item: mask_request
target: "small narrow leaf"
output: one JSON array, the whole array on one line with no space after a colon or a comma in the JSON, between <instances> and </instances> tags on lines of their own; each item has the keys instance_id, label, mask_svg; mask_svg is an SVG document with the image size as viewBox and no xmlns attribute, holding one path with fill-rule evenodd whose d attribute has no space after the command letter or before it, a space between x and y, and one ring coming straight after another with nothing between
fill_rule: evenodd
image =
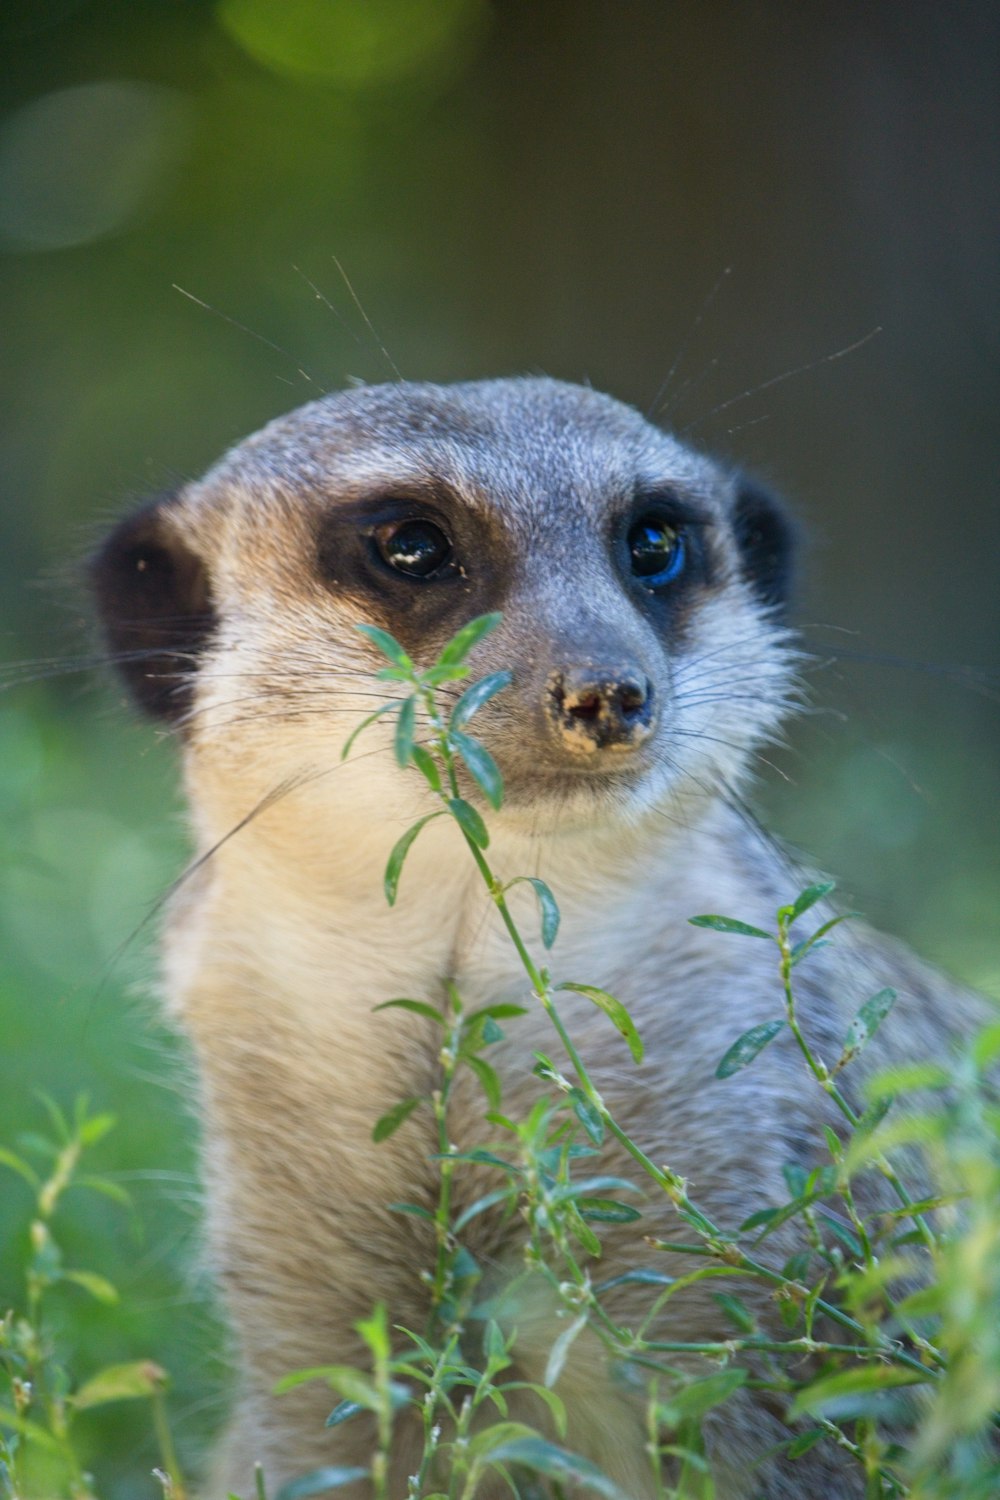
<instances>
[{"instance_id":1,"label":"small narrow leaf","mask_svg":"<svg viewBox=\"0 0 1000 1500\"><path fill-rule=\"evenodd\" d=\"M493 1466L500 1463L516 1465L547 1477L576 1484L585 1490L610 1500L627 1500L626 1492L621 1489L600 1469L588 1460L566 1451L542 1438L534 1436L515 1438L490 1451L489 1458Z\"/></svg>"},{"instance_id":2,"label":"small narrow leaf","mask_svg":"<svg viewBox=\"0 0 1000 1500\"><path fill-rule=\"evenodd\" d=\"M354 1466L332 1466L318 1469L284 1484L274 1496L274 1500L306 1500L310 1497L324 1494L328 1490L342 1487L355 1481L369 1477L369 1470Z\"/></svg>"},{"instance_id":3,"label":"small narrow leaf","mask_svg":"<svg viewBox=\"0 0 1000 1500\"><path fill-rule=\"evenodd\" d=\"M449 722L451 730L462 728L483 705L512 682L513 674L506 670L492 673L470 685L460 697L451 714Z\"/></svg>"},{"instance_id":4,"label":"small narrow leaf","mask_svg":"<svg viewBox=\"0 0 1000 1500\"><path fill-rule=\"evenodd\" d=\"M746 1383L749 1373L741 1367L733 1367L692 1382L673 1392L659 1407L659 1412L665 1421L675 1426L680 1422L699 1418L716 1406L721 1404Z\"/></svg>"},{"instance_id":5,"label":"small narrow leaf","mask_svg":"<svg viewBox=\"0 0 1000 1500\"><path fill-rule=\"evenodd\" d=\"M384 875L384 889L389 906L395 905L403 865L412 845L423 828L431 821L444 815L443 810L423 816L403 834L391 851Z\"/></svg>"},{"instance_id":6,"label":"small narrow leaf","mask_svg":"<svg viewBox=\"0 0 1000 1500\"><path fill-rule=\"evenodd\" d=\"M767 1046L786 1024L784 1019L780 1018L755 1026L742 1035L727 1051L717 1066L715 1074L716 1078L723 1079L731 1076L752 1062L760 1052Z\"/></svg>"},{"instance_id":7,"label":"small narrow leaf","mask_svg":"<svg viewBox=\"0 0 1000 1500\"><path fill-rule=\"evenodd\" d=\"M564 1367L572 1345L587 1325L588 1317L584 1312L574 1320L553 1342L543 1377L543 1384L547 1387L553 1387L557 1382Z\"/></svg>"},{"instance_id":8,"label":"small narrow leaf","mask_svg":"<svg viewBox=\"0 0 1000 1500\"><path fill-rule=\"evenodd\" d=\"M448 736L449 742L456 754L461 758L469 772L494 809L499 810L503 800L503 785L500 771L488 750L478 741L456 730L450 730Z\"/></svg>"},{"instance_id":9,"label":"small narrow leaf","mask_svg":"<svg viewBox=\"0 0 1000 1500\"><path fill-rule=\"evenodd\" d=\"M383 1002L372 1008L375 1013L390 1008L398 1008L424 1017L431 1020L441 1027L446 1025L446 1019L440 1011L426 1002L408 998L394 998L388 1001Z\"/></svg>"},{"instance_id":10,"label":"small narrow leaf","mask_svg":"<svg viewBox=\"0 0 1000 1500\"><path fill-rule=\"evenodd\" d=\"M112 1283L102 1276L89 1270L62 1270L58 1279L76 1284L86 1291L97 1301L105 1305L115 1305L119 1300L119 1293Z\"/></svg>"},{"instance_id":11,"label":"small narrow leaf","mask_svg":"<svg viewBox=\"0 0 1000 1500\"><path fill-rule=\"evenodd\" d=\"M484 1016L497 1020L514 1018L527 1013L527 1007L510 1002L498 1002L481 1007L470 1013L467 1019L470 1023Z\"/></svg>"},{"instance_id":12,"label":"small narrow leaf","mask_svg":"<svg viewBox=\"0 0 1000 1500\"><path fill-rule=\"evenodd\" d=\"M369 638L384 655L397 666L412 671L415 663L390 633L373 625L365 624L356 624L355 629Z\"/></svg>"},{"instance_id":13,"label":"small narrow leaf","mask_svg":"<svg viewBox=\"0 0 1000 1500\"><path fill-rule=\"evenodd\" d=\"M384 1303L377 1303L369 1318L360 1320L355 1325L356 1330L360 1334L371 1353L377 1366L390 1358L390 1348L386 1310Z\"/></svg>"},{"instance_id":14,"label":"small narrow leaf","mask_svg":"<svg viewBox=\"0 0 1000 1500\"><path fill-rule=\"evenodd\" d=\"M743 1301L734 1295L720 1292L712 1293L715 1302L719 1305L730 1321L741 1333L752 1334L755 1329L754 1319Z\"/></svg>"},{"instance_id":15,"label":"small narrow leaf","mask_svg":"<svg viewBox=\"0 0 1000 1500\"><path fill-rule=\"evenodd\" d=\"M166 1372L162 1368L150 1361L140 1361L108 1367L94 1375L81 1386L72 1398L73 1407L81 1410L121 1400L147 1398L164 1388L167 1382Z\"/></svg>"},{"instance_id":16,"label":"small narrow leaf","mask_svg":"<svg viewBox=\"0 0 1000 1500\"><path fill-rule=\"evenodd\" d=\"M644 1052L644 1045L626 1008L621 1002L604 990L592 986L568 982L564 982L555 987L559 990L576 992L584 995L588 998L609 1017L625 1039L635 1061L641 1063Z\"/></svg>"},{"instance_id":17,"label":"small narrow leaf","mask_svg":"<svg viewBox=\"0 0 1000 1500\"><path fill-rule=\"evenodd\" d=\"M412 760L432 789L439 794L443 791L439 768L433 756L428 752L424 746L412 744L410 754Z\"/></svg>"},{"instance_id":18,"label":"small narrow leaf","mask_svg":"<svg viewBox=\"0 0 1000 1500\"><path fill-rule=\"evenodd\" d=\"M622 1285L639 1285L665 1287L673 1285L675 1279L664 1273L647 1268L637 1268L611 1278L596 1285L593 1289L598 1294L602 1293Z\"/></svg>"},{"instance_id":19,"label":"small narrow leaf","mask_svg":"<svg viewBox=\"0 0 1000 1500\"><path fill-rule=\"evenodd\" d=\"M403 701L399 708L394 739L394 752L398 764L403 768L409 764L413 747L416 717L416 699L411 696Z\"/></svg>"},{"instance_id":20,"label":"small narrow leaf","mask_svg":"<svg viewBox=\"0 0 1000 1500\"><path fill-rule=\"evenodd\" d=\"M395 1202L387 1204L387 1208L392 1212L401 1213L418 1217L430 1222L434 1222L434 1215L426 1207L406 1202Z\"/></svg>"},{"instance_id":21,"label":"small narrow leaf","mask_svg":"<svg viewBox=\"0 0 1000 1500\"><path fill-rule=\"evenodd\" d=\"M642 1218L640 1211L629 1205L622 1204L614 1200L594 1197L587 1197L578 1199L577 1206L583 1218L589 1222L612 1223L630 1223Z\"/></svg>"},{"instance_id":22,"label":"small narrow leaf","mask_svg":"<svg viewBox=\"0 0 1000 1500\"><path fill-rule=\"evenodd\" d=\"M789 1458L796 1459L806 1453L827 1435L825 1428L817 1427L810 1429L798 1437L788 1446L787 1453Z\"/></svg>"},{"instance_id":23,"label":"small narrow leaf","mask_svg":"<svg viewBox=\"0 0 1000 1500\"><path fill-rule=\"evenodd\" d=\"M108 1113L104 1113L85 1120L79 1126L78 1133L81 1143L88 1146L96 1143L115 1127L117 1121L115 1115Z\"/></svg>"},{"instance_id":24,"label":"small narrow leaf","mask_svg":"<svg viewBox=\"0 0 1000 1500\"><path fill-rule=\"evenodd\" d=\"M19 1175L37 1192L41 1185L41 1179L30 1165L12 1152L0 1146L0 1165L5 1165Z\"/></svg>"},{"instance_id":25,"label":"small narrow leaf","mask_svg":"<svg viewBox=\"0 0 1000 1500\"><path fill-rule=\"evenodd\" d=\"M589 1138L595 1146L600 1146L604 1138L604 1123L598 1110L578 1086L573 1086L569 1091L567 1096L575 1115Z\"/></svg>"},{"instance_id":26,"label":"small narrow leaf","mask_svg":"<svg viewBox=\"0 0 1000 1500\"><path fill-rule=\"evenodd\" d=\"M496 1111L500 1107L502 1096L500 1081L495 1071L481 1056L474 1055L466 1058L465 1060L480 1082L491 1109Z\"/></svg>"},{"instance_id":27,"label":"small narrow leaf","mask_svg":"<svg viewBox=\"0 0 1000 1500\"><path fill-rule=\"evenodd\" d=\"M333 1410L327 1418L324 1425L328 1428L338 1426L365 1410L363 1406L358 1403L343 1399Z\"/></svg>"},{"instance_id":28,"label":"small narrow leaf","mask_svg":"<svg viewBox=\"0 0 1000 1500\"><path fill-rule=\"evenodd\" d=\"M375 711L364 718L350 734L341 751L341 761L346 760L355 741L363 731L379 718L396 709L397 705L394 700L385 704Z\"/></svg>"},{"instance_id":29,"label":"small narrow leaf","mask_svg":"<svg viewBox=\"0 0 1000 1500\"><path fill-rule=\"evenodd\" d=\"M800 893L789 909L789 926L809 909L829 895L835 888L835 882L827 881L811 885Z\"/></svg>"},{"instance_id":30,"label":"small narrow leaf","mask_svg":"<svg viewBox=\"0 0 1000 1500\"><path fill-rule=\"evenodd\" d=\"M844 1039L842 1058L837 1067L858 1054L863 1049L892 1009L897 998L897 992L891 988L883 988L863 1003L850 1025Z\"/></svg>"},{"instance_id":31,"label":"small narrow leaf","mask_svg":"<svg viewBox=\"0 0 1000 1500\"><path fill-rule=\"evenodd\" d=\"M719 915L709 914L696 916L688 919L690 925L710 929L721 932L753 937L770 941L774 941L773 934L739 920Z\"/></svg>"},{"instance_id":32,"label":"small narrow leaf","mask_svg":"<svg viewBox=\"0 0 1000 1500\"><path fill-rule=\"evenodd\" d=\"M482 818L476 809L462 798L450 798L448 804L449 808L465 835L480 849L486 849L489 844L489 835Z\"/></svg>"},{"instance_id":33,"label":"small narrow leaf","mask_svg":"<svg viewBox=\"0 0 1000 1500\"><path fill-rule=\"evenodd\" d=\"M374 1142L381 1143L393 1135L423 1101L420 1097L411 1097L399 1102L378 1119L372 1131L372 1138Z\"/></svg>"},{"instance_id":34,"label":"small narrow leaf","mask_svg":"<svg viewBox=\"0 0 1000 1500\"><path fill-rule=\"evenodd\" d=\"M476 617L460 630L443 648L435 665L441 667L456 665L463 662L476 644L499 624L502 618L501 613L495 612Z\"/></svg>"},{"instance_id":35,"label":"small narrow leaf","mask_svg":"<svg viewBox=\"0 0 1000 1500\"><path fill-rule=\"evenodd\" d=\"M805 1414L812 1414L846 1398L870 1393L891 1387L924 1383L931 1378L929 1370L925 1375L910 1369L878 1363L843 1370L815 1382L797 1395L789 1412L789 1421Z\"/></svg>"},{"instance_id":36,"label":"small narrow leaf","mask_svg":"<svg viewBox=\"0 0 1000 1500\"><path fill-rule=\"evenodd\" d=\"M546 882L537 877L518 876L511 880L505 888L509 889L520 883L527 883L534 889L540 909L542 942L546 949L551 949L558 933L560 918L560 911L554 895Z\"/></svg>"}]
</instances>

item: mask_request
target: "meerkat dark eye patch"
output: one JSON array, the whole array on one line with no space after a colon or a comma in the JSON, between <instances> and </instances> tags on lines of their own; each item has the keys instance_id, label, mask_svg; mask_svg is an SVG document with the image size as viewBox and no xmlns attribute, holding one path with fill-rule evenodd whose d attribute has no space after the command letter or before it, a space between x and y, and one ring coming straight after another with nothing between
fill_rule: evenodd
<instances>
[{"instance_id":1,"label":"meerkat dark eye patch","mask_svg":"<svg viewBox=\"0 0 1000 1500\"><path fill-rule=\"evenodd\" d=\"M790 597L795 546L795 530L782 505L762 487L751 480L739 480L732 515L733 530L741 555L744 574L762 601L783 613L787 610Z\"/></svg>"},{"instance_id":2,"label":"meerkat dark eye patch","mask_svg":"<svg viewBox=\"0 0 1000 1500\"><path fill-rule=\"evenodd\" d=\"M138 705L152 716L171 721L180 718L191 704L196 657L204 647L216 623L205 565L164 522L164 510L169 498L151 502L119 524L89 559L89 575L105 637L118 669Z\"/></svg>"}]
</instances>

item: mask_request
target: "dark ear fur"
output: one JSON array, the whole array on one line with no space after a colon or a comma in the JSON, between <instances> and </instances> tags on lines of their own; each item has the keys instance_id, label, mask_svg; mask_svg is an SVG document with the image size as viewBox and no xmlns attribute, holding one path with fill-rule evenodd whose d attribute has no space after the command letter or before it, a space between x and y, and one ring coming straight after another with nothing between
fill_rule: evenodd
<instances>
[{"instance_id":1,"label":"dark ear fur","mask_svg":"<svg viewBox=\"0 0 1000 1500\"><path fill-rule=\"evenodd\" d=\"M762 601L783 614L787 611L791 592L793 558L796 541L795 529L783 506L755 481L739 477L733 509L733 528L741 554L744 574Z\"/></svg>"},{"instance_id":2,"label":"dark ear fur","mask_svg":"<svg viewBox=\"0 0 1000 1500\"><path fill-rule=\"evenodd\" d=\"M170 721L178 719L190 707L197 656L208 641L216 621L205 564L164 523L164 511L172 497L162 495L119 523L89 560L89 576L108 647L137 704L154 717Z\"/></svg>"}]
</instances>

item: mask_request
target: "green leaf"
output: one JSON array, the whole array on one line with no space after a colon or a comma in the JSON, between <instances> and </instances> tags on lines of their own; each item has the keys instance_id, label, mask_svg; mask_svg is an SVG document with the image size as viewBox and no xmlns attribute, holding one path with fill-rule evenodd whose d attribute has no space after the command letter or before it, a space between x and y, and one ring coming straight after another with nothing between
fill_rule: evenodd
<instances>
[{"instance_id":1,"label":"green leaf","mask_svg":"<svg viewBox=\"0 0 1000 1500\"><path fill-rule=\"evenodd\" d=\"M733 1325L743 1334L752 1334L755 1330L755 1322L749 1310L741 1299L731 1294L716 1292L711 1295Z\"/></svg>"},{"instance_id":2,"label":"green leaf","mask_svg":"<svg viewBox=\"0 0 1000 1500\"><path fill-rule=\"evenodd\" d=\"M829 895L835 888L835 882L827 881L811 885L801 892L788 910L788 927L809 909Z\"/></svg>"},{"instance_id":3,"label":"green leaf","mask_svg":"<svg viewBox=\"0 0 1000 1500\"><path fill-rule=\"evenodd\" d=\"M113 1114L105 1113L88 1118L81 1123L78 1130L78 1134L81 1144L89 1146L96 1143L115 1127L117 1120Z\"/></svg>"},{"instance_id":4,"label":"green leaf","mask_svg":"<svg viewBox=\"0 0 1000 1500\"><path fill-rule=\"evenodd\" d=\"M108 1367L94 1375L80 1387L72 1398L73 1406L81 1410L121 1400L149 1398L164 1388L167 1382L166 1372L162 1368L150 1361L137 1361Z\"/></svg>"},{"instance_id":5,"label":"green leaf","mask_svg":"<svg viewBox=\"0 0 1000 1500\"><path fill-rule=\"evenodd\" d=\"M437 1154L430 1159L437 1160L446 1160L487 1164L501 1168L508 1173L518 1176L522 1175L521 1169L514 1164L504 1160L495 1154L482 1148L476 1148L465 1152L453 1152L445 1154Z\"/></svg>"},{"instance_id":6,"label":"green leaf","mask_svg":"<svg viewBox=\"0 0 1000 1500\"><path fill-rule=\"evenodd\" d=\"M583 1218L589 1222L614 1223L627 1223L634 1222L642 1217L640 1211L631 1206L609 1199L588 1197L577 1200L577 1207Z\"/></svg>"},{"instance_id":7,"label":"green leaf","mask_svg":"<svg viewBox=\"0 0 1000 1500\"><path fill-rule=\"evenodd\" d=\"M501 1083L495 1071L480 1055L469 1055L465 1060L467 1064L475 1074L481 1085L491 1109L495 1110L500 1107L502 1095Z\"/></svg>"},{"instance_id":8,"label":"green leaf","mask_svg":"<svg viewBox=\"0 0 1000 1500\"><path fill-rule=\"evenodd\" d=\"M112 1283L102 1276L92 1272L83 1270L63 1270L60 1274L60 1280L72 1282L85 1290L95 1299L105 1305L113 1305L119 1302L119 1295Z\"/></svg>"},{"instance_id":9,"label":"green leaf","mask_svg":"<svg viewBox=\"0 0 1000 1500\"><path fill-rule=\"evenodd\" d=\"M723 1079L731 1076L751 1063L762 1050L767 1046L786 1024L783 1017L757 1025L746 1032L729 1048L717 1066L715 1074L716 1079Z\"/></svg>"},{"instance_id":10,"label":"green leaf","mask_svg":"<svg viewBox=\"0 0 1000 1500\"><path fill-rule=\"evenodd\" d=\"M507 670L492 673L470 685L460 697L450 716L449 725L452 730L460 728L468 723L475 713L488 701L512 682L513 674Z\"/></svg>"},{"instance_id":11,"label":"green leaf","mask_svg":"<svg viewBox=\"0 0 1000 1500\"><path fill-rule=\"evenodd\" d=\"M514 1018L527 1013L527 1007L510 1002L497 1002L478 1008L469 1014L467 1019L469 1023L475 1021L484 1016L497 1020Z\"/></svg>"},{"instance_id":12,"label":"green leaf","mask_svg":"<svg viewBox=\"0 0 1000 1500\"><path fill-rule=\"evenodd\" d=\"M487 1016L483 1019L481 1037L481 1045L491 1045L504 1039L504 1032L492 1017Z\"/></svg>"},{"instance_id":13,"label":"green leaf","mask_svg":"<svg viewBox=\"0 0 1000 1500\"><path fill-rule=\"evenodd\" d=\"M347 1400L341 1400L327 1418L324 1424L327 1428L338 1426L365 1410L361 1404Z\"/></svg>"},{"instance_id":14,"label":"green leaf","mask_svg":"<svg viewBox=\"0 0 1000 1500\"><path fill-rule=\"evenodd\" d=\"M355 629L369 638L384 655L397 666L412 672L414 668L414 662L392 635L388 632L375 626L367 624L357 624Z\"/></svg>"},{"instance_id":15,"label":"green leaf","mask_svg":"<svg viewBox=\"0 0 1000 1500\"><path fill-rule=\"evenodd\" d=\"M318 1379L323 1380L345 1398L355 1402L367 1410L378 1411L381 1403L380 1395L372 1381L353 1367L338 1365L330 1365L295 1371L281 1378L273 1387L275 1395L281 1395L305 1383Z\"/></svg>"},{"instance_id":16,"label":"green leaf","mask_svg":"<svg viewBox=\"0 0 1000 1500\"><path fill-rule=\"evenodd\" d=\"M123 1207L131 1209L133 1205L131 1196L125 1188L118 1182L107 1178L90 1175L83 1175L75 1178L75 1186L92 1190L110 1199Z\"/></svg>"},{"instance_id":17,"label":"green leaf","mask_svg":"<svg viewBox=\"0 0 1000 1500\"><path fill-rule=\"evenodd\" d=\"M499 810L503 801L503 785L500 771L488 750L478 741L456 730L450 730L448 736L449 744L464 763L470 774L495 810Z\"/></svg>"},{"instance_id":18,"label":"green leaf","mask_svg":"<svg viewBox=\"0 0 1000 1500\"><path fill-rule=\"evenodd\" d=\"M495 612L476 617L460 630L445 646L441 652L435 665L442 667L454 665L464 662L474 646L500 623L503 614Z\"/></svg>"},{"instance_id":19,"label":"green leaf","mask_svg":"<svg viewBox=\"0 0 1000 1500\"><path fill-rule=\"evenodd\" d=\"M414 740L416 716L416 698L411 696L403 701L399 709L394 738L394 752L398 764L403 768L409 764Z\"/></svg>"},{"instance_id":20,"label":"green leaf","mask_svg":"<svg viewBox=\"0 0 1000 1500\"><path fill-rule=\"evenodd\" d=\"M372 1130L372 1138L375 1143L381 1143L393 1135L423 1101L421 1097L410 1097L399 1102L379 1118Z\"/></svg>"},{"instance_id":21,"label":"green leaf","mask_svg":"<svg viewBox=\"0 0 1000 1500\"><path fill-rule=\"evenodd\" d=\"M462 798L450 798L448 804L449 808L464 833L471 842L479 848L485 850L489 844L489 835L482 818L476 809Z\"/></svg>"},{"instance_id":22,"label":"green leaf","mask_svg":"<svg viewBox=\"0 0 1000 1500\"><path fill-rule=\"evenodd\" d=\"M384 1303L377 1303L369 1318L360 1320L354 1326L371 1352L376 1364L383 1363L390 1357L390 1347L386 1309Z\"/></svg>"},{"instance_id":23,"label":"green leaf","mask_svg":"<svg viewBox=\"0 0 1000 1500\"><path fill-rule=\"evenodd\" d=\"M552 1196L555 1202L560 1202L610 1191L624 1191L637 1192L641 1191L635 1184L623 1178L606 1174L564 1184L555 1189Z\"/></svg>"},{"instance_id":24,"label":"green leaf","mask_svg":"<svg viewBox=\"0 0 1000 1500\"><path fill-rule=\"evenodd\" d=\"M842 1055L837 1065L838 1069L861 1051L878 1029L881 1023L891 1011L897 998L897 992L891 988L883 988L863 1003L850 1025L844 1039Z\"/></svg>"},{"instance_id":25,"label":"green leaf","mask_svg":"<svg viewBox=\"0 0 1000 1500\"><path fill-rule=\"evenodd\" d=\"M284 1484L274 1496L274 1500L305 1500L309 1497L322 1494L327 1490L342 1487L357 1480L369 1478L370 1470L354 1466L328 1466L311 1472Z\"/></svg>"},{"instance_id":26,"label":"green leaf","mask_svg":"<svg viewBox=\"0 0 1000 1500\"><path fill-rule=\"evenodd\" d=\"M797 1395L789 1411L788 1419L792 1420L805 1414L814 1414L845 1398L875 1392L886 1388L925 1383L931 1379L930 1374L881 1363L850 1368L818 1380Z\"/></svg>"},{"instance_id":27,"label":"green leaf","mask_svg":"<svg viewBox=\"0 0 1000 1500\"><path fill-rule=\"evenodd\" d=\"M494 1466L500 1463L517 1465L534 1473L558 1480L571 1482L608 1500L627 1500L626 1494L600 1469L588 1460L568 1452L538 1436L516 1437L489 1452L489 1462Z\"/></svg>"},{"instance_id":28,"label":"green leaf","mask_svg":"<svg viewBox=\"0 0 1000 1500\"><path fill-rule=\"evenodd\" d=\"M0 1164L5 1165L17 1173L37 1192L41 1186L41 1179L31 1166L21 1158L0 1145Z\"/></svg>"},{"instance_id":29,"label":"green leaf","mask_svg":"<svg viewBox=\"0 0 1000 1500\"><path fill-rule=\"evenodd\" d=\"M395 710L397 706L396 700L383 705L378 709L364 718L350 734L341 751L341 761L346 760L354 743L361 733L375 721L386 714Z\"/></svg>"},{"instance_id":30,"label":"green leaf","mask_svg":"<svg viewBox=\"0 0 1000 1500\"><path fill-rule=\"evenodd\" d=\"M58 1441L44 1428L8 1408L0 1407L0 1427L11 1430L50 1453L61 1454L64 1450ZM8 1475L1 1476L6 1480Z\"/></svg>"},{"instance_id":31,"label":"green leaf","mask_svg":"<svg viewBox=\"0 0 1000 1500\"><path fill-rule=\"evenodd\" d=\"M562 1399L552 1390L536 1383L524 1381L513 1381L505 1384L504 1391L527 1390L539 1397L547 1406L558 1434L561 1438L565 1437L568 1423L566 1408Z\"/></svg>"},{"instance_id":32,"label":"green leaf","mask_svg":"<svg viewBox=\"0 0 1000 1500\"><path fill-rule=\"evenodd\" d=\"M434 1223L434 1214L424 1207L419 1205L403 1202L393 1202L386 1205L390 1211L415 1216Z\"/></svg>"},{"instance_id":33,"label":"green leaf","mask_svg":"<svg viewBox=\"0 0 1000 1500\"><path fill-rule=\"evenodd\" d=\"M644 1050L642 1041L626 1008L621 1002L604 990L592 986L568 982L564 982L555 987L561 991L570 991L583 994L608 1016L626 1040L634 1060L638 1063L642 1061Z\"/></svg>"},{"instance_id":34,"label":"green leaf","mask_svg":"<svg viewBox=\"0 0 1000 1500\"><path fill-rule=\"evenodd\" d=\"M696 1420L713 1408L721 1404L746 1383L748 1372L741 1367L733 1367L719 1372L681 1387L658 1406L658 1414L672 1427L684 1421Z\"/></svg>"},{"instance_id":35,"label":"green leaf","mask_svg":"<svg viewBox=\"0 0 1000 1500\"><path fill-rule=\"evenodd\" d=\"M424 746L413 744L410 751L411 759L435 793L442 794L442 783L439 768L434 758Z\"/></svg>"},{"instance_id":36,"label":"green leaf","mask_svg":"<svg viewBox=\"0 0 1000 1500\"><path fill-rule=\"evenodd\" d=\"M399 882L404 862L413 843L426 824L435 819L444 815L443 810L423 816L403 834L391 851L384 875L384 889L389 906L394 905L397 897Z\"/></svg>"},{"instance_id":37,"label":"green leaf","mask_svg":"<svg viewBox=\"0 0 1000 1500\"><path fill-rule=\"evenodd\" d=\"M537 877L518 876L513 879L504 887L505 891L520 883L530 884L534 889L540 909L542 942L546 949L551 949L558 933L560 918L560 911L554 895L546 882Z\"/></svg>"},{"instance_id":38,"label":"green leaf","mask_svg":"<svg viewBox=\"0 0 1000 1500\"><path fill-rule=\"evenodd\" d=\"M604 1123L598 1110L579 1087L574 1086L568 1092L568 1098L574 1113L591 1141L598 1147L602 1144L604 1137Z\"/></svg>"},{"instance_id":39,"label":"green leaf","mask_svg":"<svg viewBox=\"0 0 1000 1500\"><path fill-rule=\"evenodd\" d=\"M509 1194L507 1187L493 1191L479 1198L461 1213L454 1223L453 1232L457 1234L473 1219L490 1208L498 1205L507 1201Z\"/></svg>"},{"instance_id":40,"label":"green leaf","mask_svg":"<svg viewBox=\"0 0 1000 1500\"><path fill-rule=\"evenodd\" d=\"M827 1435L825 1428L819 1427L810 1429L796 1438L788 1447L787 1454L789 1458L796 1459L809 1451Z\"/></svg>"},{"instance_id":41,"label":"green leaf","mask_svg":"<svg viewBox=\"0 0 1000 1500\"><path fill-rule=\"evenodd\" d=\"M721 932L753 937L770 941L775 941L773 934L733 918L712 914L696 916L688 919L690 925L706 928Z\"/></svg>"},{"instance_id":42,"label":"green leaf","mask_svg":"<svg viewBox=\"0 0 1000 1500\"><path fill-rule=\"evenodd\" d=\"M390 1008L398 1008L424 1017L431 1020L441 1027L446 1025L446 1019L440 1011L426 1002L408 998L394 998L388 1001L383 1002L373 1007L373 1013Z\"/></svg>"},{"instance_id":43,"label":"green leaf","mask_svg":"<svg viewBox=\"0 0 1000 1500\"><path fill-rule=\"evenodd\" d=\"M584 1311L570 1325L565 1328L553 1342L546 1365L543 1380L544 1385L551 1388L556 1384L567 1360L572 1345L586 1327L588 1322L588 1315Z\"/></svg>"},{"instance_id":44,"label":"green leaf","mask_svg":"<svg viewBox=\"0 0 1000 1500\"><path fill-rule=\"evenodd\" d=\"M611 1278L596 1285L593 1289L596 1293L602 1293L623 1285L640 1285L664 1287L672 1285L675 1279L664 1273L647 1268L636 1268Z\"/></svg>"},{"instance_id":45,"label":"green leaf","mask_svg":"<svg viewBox=\"0 0 1000 1500\"><path fill-rule=\"evenodd\" d=\"M822 941L827 933L837 926L846 921L857 919L861 914L855 910L839 914L820 926L810 937L796 944L792 951L792 965L794 966L804 958L809 951L820 946Z\"/></svg>"}]
</instances>

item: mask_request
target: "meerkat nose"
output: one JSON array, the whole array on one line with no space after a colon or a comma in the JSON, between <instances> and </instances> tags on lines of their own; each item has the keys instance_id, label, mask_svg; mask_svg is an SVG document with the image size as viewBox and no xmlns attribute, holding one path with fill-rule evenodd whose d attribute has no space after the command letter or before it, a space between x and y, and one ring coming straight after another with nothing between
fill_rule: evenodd
<instances>
[{"instance_id":1,"label":"meerkat nose","mask_svg":"<svg viewBox=\"0 0 1000 1500\"><path fill-rule=\"evenodd\" d=\"M639 745L652 731L655 715L653 685L645 674L633 666L616 669L588 666L557 671L551 674L547 687L550 721L567 748L588 753L607 748L630 750Z\"/></svg>"}]
</instances>

